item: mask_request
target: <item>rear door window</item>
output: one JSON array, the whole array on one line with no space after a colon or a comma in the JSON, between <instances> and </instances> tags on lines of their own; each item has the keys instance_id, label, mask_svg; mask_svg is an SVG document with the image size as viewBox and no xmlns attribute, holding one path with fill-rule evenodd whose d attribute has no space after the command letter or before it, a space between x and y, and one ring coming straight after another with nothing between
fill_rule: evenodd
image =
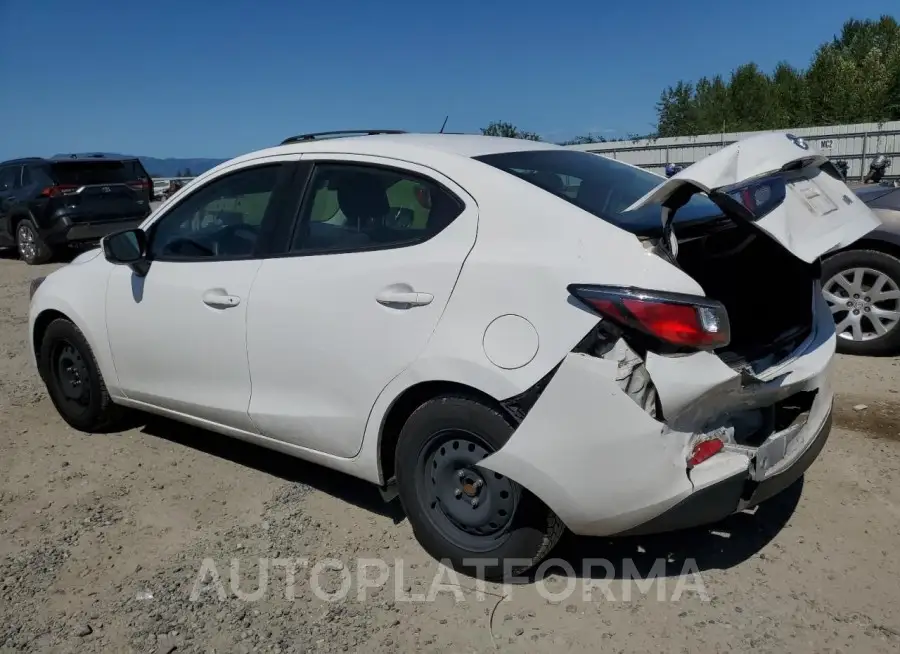
<instances>
[{"instance_id":1,"label":"rear door window","mask_svg":"<svg viewBox=\"0 0 900 654\"><path fill-rule=\"evenodd\" d=\"M0 190L11 190L16 184L18 176L19 168L15 166L12 166L0 169Z\"/></svg>"},{"instance_id":2,"label":"rear door window","mask_svg":"<svg viewBox=\"0 0 900 654\"><path fill-rule=\"evenodd\" d=\"M291 251L298 252L348 251L407 246L425 241L444 229L462 212L464 205L456 197L433 181L407 171L358 164L324 163L316 166L299 228L295 231Z\"/></svg>"},{"instance_id":3,"label":"rear door window","mask_svg":"<svg viewBox=\"0 0 900 654\"><path fill-rule=\"evenodd\" d=\"M117 161L67 161L52 163L52 172L57 184L79 186L105 184L126 183L134 180L143 175L135 175L134 168L131 162Z\"/></svg>"},{"instance_id":4,"label":"rear door window","mask_svg":"<svg viewBox=\"0 0 900 654\"><path fill-rule=\"evenodd\" d=\"M18 187L23 188L29 187L32 183L32 177L28 166L23 166L21 170L21 179L19 180Z\"/></svg>"}]
</instances>

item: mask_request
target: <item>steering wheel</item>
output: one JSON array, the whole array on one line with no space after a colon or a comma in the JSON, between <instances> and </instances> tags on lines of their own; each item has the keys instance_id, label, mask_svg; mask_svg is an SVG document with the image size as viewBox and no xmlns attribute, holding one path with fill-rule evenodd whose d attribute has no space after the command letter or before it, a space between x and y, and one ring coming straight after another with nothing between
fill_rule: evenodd
<instances>
[{"instance_id":1,"label":"steering wheel","mask_svg":"<svg viewBox=\"0 0 900 654\"><path fill-rule=\"evenodd\" d=\"M227 246L235 239L245 242L248 246L247 255L252 251L259 233L259 227L255 225L250 225L242 223L226 225L212 234L211 237L215 250L215 254L218 255L232 249ZM246 236L240 236L242 231ZM229 254L235 254L233 251Z\"/></svg>"}]
</instances>

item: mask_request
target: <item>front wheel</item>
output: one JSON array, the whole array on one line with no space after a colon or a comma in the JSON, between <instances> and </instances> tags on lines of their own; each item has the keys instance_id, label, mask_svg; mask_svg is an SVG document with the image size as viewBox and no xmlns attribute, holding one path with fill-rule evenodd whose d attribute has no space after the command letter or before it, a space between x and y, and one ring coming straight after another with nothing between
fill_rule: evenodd
<instances>
[{"instance_id":1,"label":"front wheel","mask_svg":"<svg viewBox=\"0 0 900 654\"><path fill-rule=\"evenodd\" d=\"M838 352L860 355L891 355L900 351L900 260L883 252L872 250L848 250L834 255L825 260L822 267L822 290L836 323L837 346Z\"/></svg>"},{"instance_id":2,"label":"front wheel","mask_svg":"<svg viewBox=\"0 0 900 654\"><path fill-rule=\"evenodd\" d=\"M513 426L500 411L477 400L455 395L444 395L424 403L408 419L401 432L396 451L395 467L400 498L418 540L430 555L467 574L493 579L522 574L538 564L549 552L564 532L564 526L555 514L526 489L502 475L480 467L480 461L503 446L513 433Z\"/></svg>"},{"instance_id":3,"label":"front wheel","mask_svg":"<svg viewBox=\"0 0 900 654\"><path fill-rule=\"evenodd\" d=\"M92 351L82 332L69 320L60 317L47 326L39 347L39 371L47 387L51 400L61 416L71 427L84 432L99 432L112 430L118 424L123 414L123 410L112 402Z\"/></svg>"}]
</instances>

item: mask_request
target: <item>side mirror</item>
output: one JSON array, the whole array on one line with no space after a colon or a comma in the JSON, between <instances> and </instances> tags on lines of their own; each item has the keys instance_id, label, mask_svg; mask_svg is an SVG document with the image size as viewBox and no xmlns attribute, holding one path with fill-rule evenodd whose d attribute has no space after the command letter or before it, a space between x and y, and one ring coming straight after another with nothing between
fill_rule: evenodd
<instances>
[{"instance_id":1,"label":"side mirror","mask_svg":"<svg viewBox=\"0 0 900 654\"><path fill-rule=\"evenodd\" d=\"M149 263L146 259L147 245L147 235L142 229L132 229L111 234L103 238L102 245L105 258L111 263L118 265L128 265L140 276L144 276L149 268Z\"/></svg>"}]
</instances>

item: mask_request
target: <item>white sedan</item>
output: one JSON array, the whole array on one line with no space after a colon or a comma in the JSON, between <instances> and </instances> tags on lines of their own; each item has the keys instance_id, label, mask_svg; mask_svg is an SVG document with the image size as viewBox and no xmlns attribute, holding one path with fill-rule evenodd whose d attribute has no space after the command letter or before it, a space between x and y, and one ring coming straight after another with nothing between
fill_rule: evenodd
<instances>
[{"instance_id":1,"label":"white sedan","mask_svg":"<svg viewBox=\"0 0 900 654\"><path fill-rule=\"evenodd\" d=\"M829 433L832 399L826 376L835 350L834 324L819 288L819 257L868 233L879 221L804 141L778 134L755 137L728 147L666 180L604 157L531 141L466 135L369 133L358 135L307 135L234 159L200 176L159 207L139 229L119 233L33 285L29 327L33 359L62 418L80 431L113 430L124 408L152 412L355 475L399 495L419 541L433 555L463 570L494 578L522 573L544 558L566 527L581 535L608 535L659 532L713 522L772 496L796 480L818 455ZM712 202L721 210L717 219L671 221L676 213Z\"/></svg>"}]
</instances>

